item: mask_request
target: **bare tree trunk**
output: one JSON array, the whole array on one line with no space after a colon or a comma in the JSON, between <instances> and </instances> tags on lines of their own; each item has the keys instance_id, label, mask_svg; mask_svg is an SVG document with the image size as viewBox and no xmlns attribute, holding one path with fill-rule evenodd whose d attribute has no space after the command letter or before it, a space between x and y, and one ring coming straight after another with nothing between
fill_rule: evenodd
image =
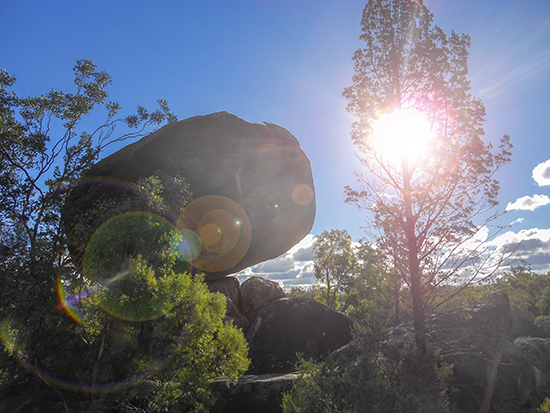
<instances>
[{"instance_id":1,"label":"bare tree trunk","mask_svg":"<svg viewBox=\"0 0 550 413\"><path fill-rule=\"evenodd\" d=\"M413 308L413 319L415 331L415 339L417 348L423 356L426 352L426 338L421 280L420 266L419 264L417 238L415 232L415 221L412 211L412 202L411 195L410 174L407 161L405 157L402 158L403 181L403 193L405 205L406 222L405 223L405 234L407 239L408 251L408 258L411 292Z\"/></svg>"}]
</instances>

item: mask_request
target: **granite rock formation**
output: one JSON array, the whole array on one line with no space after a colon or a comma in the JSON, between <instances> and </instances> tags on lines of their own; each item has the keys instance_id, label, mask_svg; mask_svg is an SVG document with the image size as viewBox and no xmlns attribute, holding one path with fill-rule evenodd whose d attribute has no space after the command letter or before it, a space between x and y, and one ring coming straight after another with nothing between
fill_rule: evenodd
<instances>
[{"instance_id":1,"label":"granite rock formation","mask_svg":"<svg viewBox=\"0 0 550 413\"><path fill-rule=\"evenodd\" d=\"M228 386L227 382L223 380L215 381L212 385L212 389L217 397L216 403L210 410L211 413L231 413L235 412L244 413L278 413L282 412L281 404L284 393L290 391L292 387L293 381L297 379L299 373L288 373L284 374L246 375L239 379L237 383Z\"/></svg>"},{"instance_id":2,"label":"granite rock formation","mask_svg":"<svg viewBox=\"0 0 550 413\"><path fill-rule=\"evenodd\" d=\"M263 307L258 311L247 315L250 325L244 334L249 344L249 357L251 361L251 366L249 370L250 374L286 373L294 371L297 360L296 354L301 353L305 359L310 359L319 361L324 359L331 353L351 341L352 321L347 316L313 300L305 298L280 298Z\"/></svg>"},{"instance_id":3,"label":"granite rock formation","mask_svg":"<svg viewBox=\"0 0 550 413\"><path fill-rule=\"evenodd\" d=\"M465 413L481 411L500 412L534 412L548 394L548 383L550 383L550 339L523 337L519 337L512 341L508 338L512 328L510 304L506 293L497 291L491 294L486 303L471 309L465 309L466 317L445 313L434 315L426 320L428 336L428 344L435 349L439 349L445 362L453 365L453 378L451 384L455 389L451 396L451 411L459 413ZM393 339L401 343L414 338L414 330L412 325L405 324L393 329Z\"/></svg>"},{"instance_id":4,"label":"granite rock formation","mask_svg":"<svg viewBox=\"0 0 550 413\"><path fill-rule=\"evenodd\" d=\"M87 183L73 189L66 202L63 214L64 227L69 237L70 253L81 254L85 247L82 240L71 240L70 233L81 217L95 205L97 200L116 200L129 192L126 185L113 185L113 181L135 183L140 179L155 175L182 176L190 186L195 200L179 215L179 223L188 229L196 232L203 242L202 253L192 261L195 267L206 274L207 281L216 279L278 256L288 250L310 232L314 221L316 208L314 186L310 162L295 137L284 128L271 124L264 125L249 123L224 111L204 116L198 116L167 125L151 135L125 147L94 165L86 174Z\"/></svg>"},{"instance_id":5,"label":"granite rock formation","mask_svg":"<svg viewBox=\"0 0 550 413\"><path fill-rule=\"evenodd\" d=\"M242 310L246 315L251 314L259 310L273 301L277 299L286 297L286 295L278 283L261 277L253 276L244 281L241 286L241 290L243 298L243 308Z\"/></svg>"}]
</instances>

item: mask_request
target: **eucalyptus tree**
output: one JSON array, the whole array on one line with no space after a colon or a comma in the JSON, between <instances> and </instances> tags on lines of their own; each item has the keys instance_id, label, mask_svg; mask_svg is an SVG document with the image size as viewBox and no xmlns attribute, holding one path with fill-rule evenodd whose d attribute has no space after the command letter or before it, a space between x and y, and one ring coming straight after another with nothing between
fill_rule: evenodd
<instances>
[{"instance_id":1,"label":"eucalyptus tree","mask_svg":"<svg viewBox=\"0 0 550 413\"><path fill-rule=\"evenodd\" d=\"M484 235L488 223L493 219L499 188L495 173L510 160L510 136L501 137L497 149L482 140L485 109L480 99L471 95L468 77L468 49L472 41L468 35L454 32L449 35L433 23L433 16L420 0L370 0L364 9L361 24L364 47L356 51L353 57L355 64L352 85L344 89L343 95L348 101L347 110L357 118L352 129L352 140L362 154L361 161L369 173L357 173L359 188L346 187L347 201L372 213L371 229L383 249L391 256L411 294L417 346L425 350L425 333L424 316L438 286L453 280L471 281L490 274L496 267L486 244L472 242ZM424 120L429 127L422 133L421 121L409 123L411 117ZM384 118L388 121L393 132L383 132ZM391 142L387 152L381 147L398 136L403 140Z\"/></svg>"},{"instance_id":2,"label":"eucalyptus tree","mask_svg":"<svg viewBox=\"0 0 550 413\"><path fill-rule=\"evenodd\" d=\"M352 243L352 238L346 230L334 229L330 231L323 231L317 238L314 245L314 274L317 282L321 284L320 288L322 299L328 307L334 308L338 308L338 299L352 283L355 273L358 268L358 263ZM340 310L345 310L346 304L342 303Z\"/></svg>"},{"instance_id":3,"label":"eucalyptus tree","mask_svg":"<svg viewBox=\"0 0 550 413\"><path fill-rule=\"evenodd\" d=\"M139 105L136 115L116 116L122 107L117 102L107 101L108 93L106 89L111 83L110 74L99 70L90 60L79 60L73 69L75 90L71 93L53 90L39 96L19 97L11 90L17 79L5 71L0 72L0 277L3 287L1 292L0 317L15 316L26 321L29 326L41 327L45 312L38 308L56 298L51 293L60 271L67 266L68 255L64 246L64 235L61 225L61 209L68 191L82 173L96 161L107 146L129 139L134 139L169 122L177 120L164 101L159 100L159 108L151 113ZM85 117L102 105L105 111L105 120L89 133L80 125ZM126 126L126 130L115 137L114 133L118 126Z\"/></svg>"},{"instance_id":4,"label":"eucalyptus tree","mask_svg":"<svg viewBox=\"0 0 550 413\"><path fill-rule=\"evenodd\" d=\"M141 396L153 412L172 407L179 403L203 412L212 401L209 382L221 376L234 380L248 368L247 347L242 331L223 321L227 302L222 295L210 293L200 277L184 271L173 247L181 235L159 215L157 210L169 202L176 208L184 206L192 197L183 177L171 176L147 177L132 186L145 198L98 202L90 215L81 221L97 219L103 229L95 233L84 262L73 262L67 252L65 232L61 224L61 214L67 194L86 170L96 162L108 146L141 137L176 119L163 99L158 101L159 108L150 112L140 105L134 114L120 117L121 105L107 100L111 77L88 60L79 60L74 68L74 91L70 93L54 90L40 96L20 97L11 90L17 79L5 71L0 72L0 302L0 389L13 384L19 389L32 373L52 391L58 392L65 404L80 403L80 392L89 393L90 409L105 411L116 405L118 410L137 397L136 385L154 376L159 387ZM86 131L82 126L86 117L102 108L106 117L92 131ZM38 398L40 386L30 386Z\"/></svg>"}]
</instances>

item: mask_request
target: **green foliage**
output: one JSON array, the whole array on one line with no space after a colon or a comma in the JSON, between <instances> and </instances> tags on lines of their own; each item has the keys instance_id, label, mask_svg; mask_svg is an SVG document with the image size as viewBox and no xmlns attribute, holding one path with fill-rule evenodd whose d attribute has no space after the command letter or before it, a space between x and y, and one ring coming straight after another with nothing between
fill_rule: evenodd
<instances>
[{"instance_id":1,"label":"green foliage","mask_svg":"<svg viewBox=\"0 0 550 413\"><path fill-rule=\"evenodd\" d=\"M316 240L314 247L314 254L315 276L318 284L306 291L295 289L291 292L291 296L306 296L345 313L352 318L372 326L382 327L390 322L395 310L392 301L391 279L382 264L383 260L378 250L365 240L353 242L346 230L332 230L323 232Z\"/></svg>"},{"instance_id":2,"label":"green foliage","mask_svg":"<svg viewBox=\"0 0 550 413\"><path fill-rule=\"evenodd\" d=\"M363 330L352 343L334 355L326 362L318 364L307 361L301 361L299 378L295 383L292 390L283 396L283 410L288 413L293 412L393 412L397 411L418 412L448 412L448 387L445 383L449 381L452 367L442 363L437 353L420 357L411 343L399 344L386 341L378 334Z\"/></svg>"},{"instance_id":3,"label":"green foliage","mask_svg":"<svg viewBox=\"0 0 550 413\"><path fill-rule=\"evenodd\" d=\"M222 321L227 308L223 295L210 293L199 275L192 276L186 271L188 264L176 259L172 246L180 236L169 221L192 199L190 189L182 177L162 175L143 179L132 188L130 195L116 201L103 201L94 206L70 235L86 246L84 263L72 259L66 251L66 235L61 224L61 213L69 190L110 144L142 136L169 122L177 120L163 100L159 101L159 108L151 113L139 105L135 115L117 118L120 104L106 101L110 76L85 59L75 65L75 92L67 93L53 90L45 95L22 98L9 91L16 78L0 70L0 292L0 337L4 345L0 354L0 390L32 381L33 397L53 391L74 411L173 411L206 411L213 400L207 384L220 376L235 381L248 367L247 346L241 331ZM78 129L81 120L100 105L107 111L106 121L90 133ZM117 126L129 128L125 133L122 129L116 138L113 134Z\"/></svg>"},{"instance_id":4,"label":"green foliage","mask_svg":"<svg viewBox=\"0 0 550 413\"><path fill-rule=\"evenodd\" d=\"M542 274L530 271L528 267L524 266L512 267L511 272L505 274L494 283L493 288L502 290L507 292L512 310L513 324L512 337L525 336L550 337L550 273Z\"/></svg>"},{"instance_id":5,"label":"green foliage","mask_svg":"<svg viewBox=\"0 0 550 413\"><path fill-rule=\"evenodd\" d=\"M550 398L546 398L544 402L541 405L538 410L540 412L546 413L550 413Z\"/></svg>"},{"instance_id":6,"label":"green foliage","mask_svg":"<svg viewBox=\"0 0 550 413\"><path fill-rule=\"evenodd\" d=\"M299 287L292 287L290 291L287 294L288 297L293 298L305 298L312 299L312 300L316 298L318 288L315 286L309 286L305 288ZM322 300L317 300L320 301Z\"/></svg>"},{"instance_id":7,"label":"green foliage","mask_svg":"<svg viewBox=\"0 0 550 413\"><path fill-rule=\"evenodd\" d=\"M392 301L392 295L393 293L391 283L392 280L387 270L381 265L383 261L379 251L375 249L365 240L360 240L356 245L354 252L357 260L357 267L355 275L345 290L346 299L349 305L345 313L350 317L378 330L390 324L395 316L397 309Z\"/></svg>"},{"instance_id":8,"label":"green foliage","mask_svg":"<svg viewBox=\"0 0 550 413\"><path fill-rule=\"evenodd\" d=\"M317 282L321 284L319 288L325 305L332 308L339 308L343 310L348 307L346 303L338 303L338 299L345 289L350 284L357 266L357 261L353 252L351 237L346 230L333 230L329 231L325 231L317 237L314 247L314 259L315 277Z\"/></svg>"},{"instance_id":9,"label":"green foliage","mask_svg":"<svg viewBox=\"0 0 550 413\"><path fill-rule=\"evenodd\" d=\"M153 376L157 383L157 388L147 401L150 412L165 409L169 411L177 406L182 411L208 411L208 407L214 402L208 384L215 379L224 378L234 383L248 368L249 362L247 356L248 348L242 332L230 323L224 324L222 320L226 310L226 298L220 293L212 294L199 276L193 281L189 275L181 274L171 274L171 292L177 304L153 324L148 339L140 338L144 330L132 333L138 342L138 356L132 360L129 376L138 375L145 371L156 372Z\"/></svg>"}]
</instances>

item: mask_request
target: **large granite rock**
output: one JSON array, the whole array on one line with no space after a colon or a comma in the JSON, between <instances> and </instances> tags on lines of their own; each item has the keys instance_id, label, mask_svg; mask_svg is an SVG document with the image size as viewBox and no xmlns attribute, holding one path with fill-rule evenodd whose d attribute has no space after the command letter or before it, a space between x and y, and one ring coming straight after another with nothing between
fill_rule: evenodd
<instances>
[{"instance_id":1,"label":"large granite rock","mask_svg":"<svg viewBox=\"0 0 550 413\"><path fill-rule=\"evenodd\" d=\"M240 284L237 278L232 276L228 276L209 282L208 287L211 292L219 292L226 296L227 304L226 316L224 318L224 322L231 322L238 327L244 330L248 327L249 322L243 314L243 297L241 291Z\"/></svg>"},{"instance_id":2,"label":"large granite rock","mask_svg":"<svg viewBox=\"0 0 550 413\"><path fill-rule=\"evenodd\" d=\"M65 229L69 235L80 217L100 199L118 199L129 190L112 182L134 182L152 175L183 176L191 188L195 201L189 205L179 219L181 225L197 233L203 242L202 253L193 260L193 266L206 274L207 281L222 277L284 253L309 233L313 225L316 208L314 186L310 162L295 137L285 129L273 124L252 124L226 112L222 112L203 116L198 116L165 126L156 132L100 161L87 172L87 177L96 177L73 189L66 202L63 215ZM81 253L84 248L82 240L72 240L68 237L72 254Z\"/></svg>"},{"instance_id":3,"label":"large granite rock","mask_svg":"<svg viewBox=\"0 0 550 413\"><path fill-rule=\"evenodd\" d=\"M464 412L477 411L485 411L490 406L495 411L506 411L507 405L522 406L529 400L530 376L529 366L525 359L508 338L512 328L512 321L510 305L507 294L501 290L489 294L487 302L469 311L470 317L463 325L458 324L439 323L439 330L435 323L429 328L434 332L433 339L443 350L447 362L454 365L454 378L453 385L458 389L453 395L452 400L456 410Z\"/></svg>"},{"instance_id":4,"label":"large granite rock","mask_svg":"<svg viewBox=\"0 0 550 413\"><path fill-rule=\"evenodd\" d=\"M243 312L243 297L239 281L236 277L228 276L223 278L218 279L209 283L208 287L210 292L219 292L225 295L228 299L232 301L240 312Z\"/></svg>"},{"instance_id":5,"label":"large granite rock","mask_svg":"<svg viewBox=\"0 0 550 413\"><path fill-rule=\"evenodd\" d=\"M350 342L352 338L351 332L352 322L347 316L313 300L305 298L280 298L263 307L257 312L248 314L250 325L244 334L249 344L249 356L251 360L251 366L249 370L250 374L286 373L294 371L297 360L297 353L302 354L305 359L322 360L335 350Z\"/></svg>"}]
</instances>

